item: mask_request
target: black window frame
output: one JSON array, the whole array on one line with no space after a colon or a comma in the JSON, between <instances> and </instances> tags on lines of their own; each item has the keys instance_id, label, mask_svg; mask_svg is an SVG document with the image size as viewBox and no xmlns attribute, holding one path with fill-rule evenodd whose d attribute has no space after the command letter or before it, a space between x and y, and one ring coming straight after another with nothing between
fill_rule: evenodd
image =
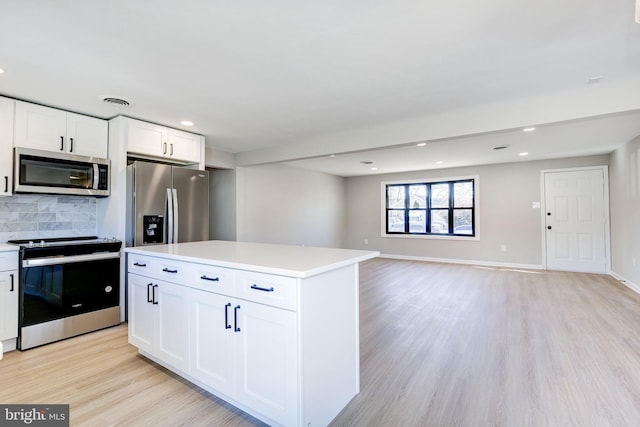
<instances>
[{"instance_id":1,"label":"black window frame","mask_svg":"<svg viewBox=\"0 0 640 427\"><path fill-rule=\"evenodd\" d=\"M420 181L388 183L384 184L385 203L384 228L386 235L395 236L411 235L412 236L431 236L473 238L477 238L476 211L477 179L472 177L448 180ZM472 184L471 206L455 207L455 199L454 184L469 182ZM454 224L455 210L471 210L471 224L472 228L471 233L455 233ZM449 186L449 196L448 207L432 207L432 186L446 184ZM425 201L426 207L422 208L410 207L410 186L424 185L426 189ZM447 232L431 232L431 217L433 211L447 211L448 221L447 228ZM389 208L389 191L390 187L399 187L404 188L404 208ZM423 211L426 217L425 232L421 232L411 231L410 214L413 211ZM391 211L403 211L404 223L404 231L389 231L389 215Z\"/></svg>"}]
</instances>

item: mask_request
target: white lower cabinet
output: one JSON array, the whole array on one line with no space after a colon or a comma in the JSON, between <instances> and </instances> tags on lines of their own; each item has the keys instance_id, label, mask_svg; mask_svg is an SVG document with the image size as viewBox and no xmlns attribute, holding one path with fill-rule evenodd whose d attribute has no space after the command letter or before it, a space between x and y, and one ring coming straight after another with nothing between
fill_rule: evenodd
<instances>
[{"instance_id":1,"label":"white lower cabinet","mask_svg":"<svg viewBox=\"0 0 640 427\"><path fill-rule=\"evenodd\" d=\"M188 370L188 359L189 342L185 327L188 323L188 288L168 282L134 274L129 274L128 278L129 298L129 342L140 349L149 353L166 363L184 372Z\"/></svg>"},{"instance_id":2,"label":"white lower cabinet","mask_svg":"<svg viewBox=\"0 0 640 427\"><path fill-rule=\"evenodd\" d=\"M5 351L15 350L18 331L18 250L5 251L0 249L0 341L4 341L2 348Z\"/></svg>"},{"instance_id":3,"label":"white lower cabinet","mask_svg":"<svg viewBox=\"0 0 640 427\"><path fill-rule=\"evenodd\" d=\"M190 294L190 322L189 327L191 338L190 374L196 379L212 387L229 396L235 396L236 384L236 355L234 350L236 337L229 323L233 314L231 308L232 304L229 298L221 295L191 289Z\"/></svg>"},{"instance_id":4,"label":"white lower cabinet","mask_svg":"<svg viewBox=\"0 0 640 427\"><path fill-rule=\"evenodd\" d=\"M272 426L326 426L359 391L358 302L357 265L344 266L309 277L298 278L198 262L191 262L168 256L147 256L144 249L129 248L127 252L129 325L129 342L138 347L141 353L192 382Z\"/></svg>"},{"instance_id":5,"label":"white lower cabinet","mask_svg":"<svg viewBox=\"0 0 640 427\"><path fill-rule=\"evenodd\" d=\"M297 375L298 371L296 313L290 311L199 290L190 289L191 339L190 373L193 378L212 387L243 405L283 425L295 425L297 418Z\"/></svg>"}]
</instances>

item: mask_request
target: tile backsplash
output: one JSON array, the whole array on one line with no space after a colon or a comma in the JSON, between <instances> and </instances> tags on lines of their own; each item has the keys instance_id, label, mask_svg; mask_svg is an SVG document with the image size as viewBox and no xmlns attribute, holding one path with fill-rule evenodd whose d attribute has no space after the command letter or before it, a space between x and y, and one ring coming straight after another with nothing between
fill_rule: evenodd
<instances>
[{"instance_id":1,"label":"tile backsplash","mask_svg":"<svg viewBox=\"0 0 640 427\"><path fill-rule=\"evenodd\" d=\"M6 197L0 197L0 242L17 239L31 239L57 237L71 237L95 235L97 230L96 221L97 212L96 199L92 197L76 196L28 195L15 195Z\"/></svg>"}]
</instances>

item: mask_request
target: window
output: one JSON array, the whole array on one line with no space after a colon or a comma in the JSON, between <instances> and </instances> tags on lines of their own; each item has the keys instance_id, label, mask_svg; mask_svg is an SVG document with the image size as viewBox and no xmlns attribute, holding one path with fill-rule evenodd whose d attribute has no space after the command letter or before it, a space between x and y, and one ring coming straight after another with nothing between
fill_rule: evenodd
<instances>
[{"instance_id":1,"label":"window","mask_svg":"<svg viewBox=\"0 0 640 427\"><path fill-rule=\"evenodd\" d=\"M385 205L386 235L430 235L453 236L476 236L475 215L476 196L475 177L453 180L432 182L384 183L386 201Z\"/></svg>"}]
</instances>

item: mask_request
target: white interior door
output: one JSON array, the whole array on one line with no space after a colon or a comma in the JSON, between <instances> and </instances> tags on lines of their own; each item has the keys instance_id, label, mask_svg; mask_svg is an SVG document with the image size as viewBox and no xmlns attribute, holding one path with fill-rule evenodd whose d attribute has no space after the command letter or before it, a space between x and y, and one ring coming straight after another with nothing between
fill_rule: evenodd
<instances>
[{"instance_id":1,"label":"white interior door","mask_svg":"<svg viewBox=\"0 0 640 427\"><path fill-rule=\"evenodd\" d=\"M550 172L544 173L545 211L546 245L547 269L600 273L607 273L607 221L605 191L605 169L596 169Z\"/></svg>"}]
</instances>

